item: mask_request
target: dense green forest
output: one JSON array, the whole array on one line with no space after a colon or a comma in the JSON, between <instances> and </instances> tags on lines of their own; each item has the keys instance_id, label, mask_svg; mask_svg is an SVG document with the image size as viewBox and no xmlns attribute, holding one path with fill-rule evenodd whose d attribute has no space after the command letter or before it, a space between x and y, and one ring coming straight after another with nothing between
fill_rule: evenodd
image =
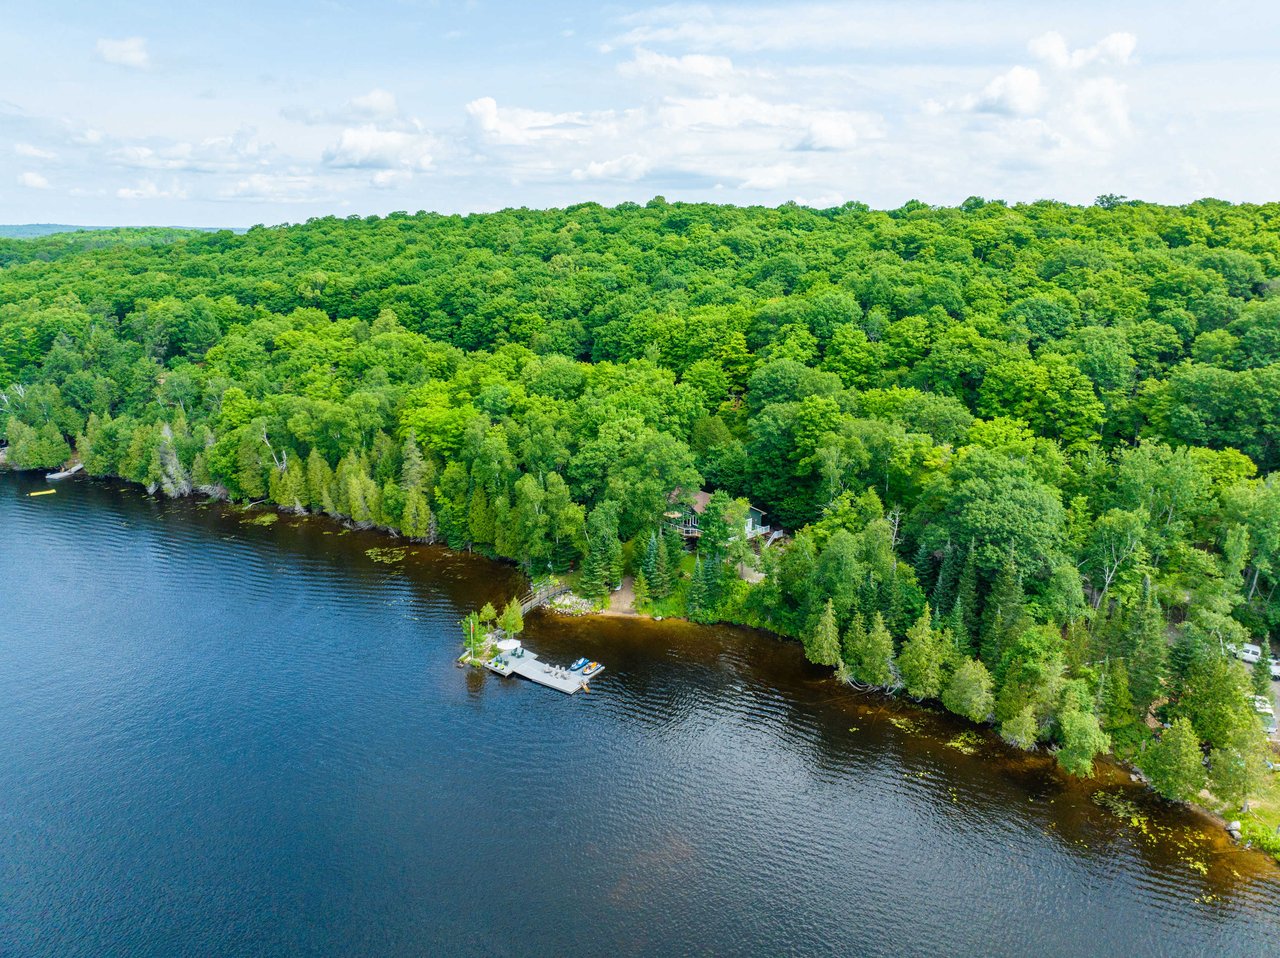
<instances>
[{"instance_id":1,"label":"dense green forest","mask_svg":"<svg viewBox=\"0 0 1280 958\"><path fill-rule=\"evenodd\" d=\"M1280 204L1238 205L1208 200L1175 209L1106 196L1090 207L969 200L958 208L739 208L664 202L458 216L398 214L207 234L99 234L81 246L62 237L0 243L0 427L13 466L51 468L77 454L91 475L117 475L170 495L203 492L320 513L518 561L531 573L574 570L583 593L603 595L625 570L637 575L641 601L700 620L745 622L801 639L810 658L863 685L889 687L984 722L1021 747L1052 742L1065 769L1086 774L1100 751L1133 756L1163 794L1184 799L1208 782L1219 799L1239 805L1264 776L1265 739L1248 695L1268 688L1265 662L1250 673L1227 649L1280 633ZM663 514L701 488L714 490L695 557L664 527ZM746 499L791 535L757 556L737 530ZM759 564L763 579L744 582L739 564ZM1153 739L1149 715L1169 726Z\"/></svg>"}]
</instances>

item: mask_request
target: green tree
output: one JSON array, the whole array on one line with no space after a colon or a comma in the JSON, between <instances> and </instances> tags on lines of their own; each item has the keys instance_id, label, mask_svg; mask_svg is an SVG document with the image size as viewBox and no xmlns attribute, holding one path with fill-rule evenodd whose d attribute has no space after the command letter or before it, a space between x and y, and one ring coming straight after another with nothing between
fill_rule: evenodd
<instances>
[{"instance_id":1,"label":"green tree","mask_svg":"<svg viewBox=\"0 0 1280 958\"><path fill-rule=\"evenodd\" d=\"M1038 737L1039 729L1033 705L1028 704L1000 724L1000 735L1009 743L1025 750L1031 749L1035 744Z\"/></svg>"},{"instance_id":2,"label":"green tree","mask_svg":"<svg viewBox=\"0 0 1280 958\"><path fill-rule=\"evenodd\" d=\"M432 521L432 514L426 498L421 489L415 488L404 492L400 524L400 532L410 539L427 539L431 537Z\"/></svg>"},{"instance_id":3,"label":"green tree","mask_svg":"<svg viewBox=\"0 0 1280 958\"><path fill-rule=\"evenodd\" d=\"M1258 723L1253 713L1250 699L1251 689L1247 671L1242 664L1214 650L1205 650L1192 663L1185 682L1185 686L1176 706L1176 714L1188 718L1200 739L1213 748L1227 748L1235 741L1241 729L1254 729Z\"/></svg>"},{"instance_id":4,"label":"green tree","mask_svg":"<svg viewBox=\"0 0 1280 958\"><path fill-rule=\"evenodd\" d=\"M1080 777L1091 777L1093 773L1093 760L1096 755L1106 753L1111 747L1110 737L1100 728L1097 716L1093 712L1072 709L1063 713L1059 718L1061 730L1061 744L1056 755L1059 766L1070 774Z\"/></svg>"},{"instance_id":5,"label":"green tree","mask_svg":"<svg viewBox=\"0 0 1280 958\"><path fill-rule=\"evenodd\" d=\"M1206 783L1204 758L1199 741L1191 724L1186 718L1179 717L1174 719L1158 740L1138 758L1138 765L1148 777L1153 788L1167 799L1184 802L1193 800Z\"/></svg>"},{"instance_id":6,"label":"green tree","mask_svg":"<svg viewBox=\"0 0 1280 958\"><path fill-rule=\"evenodd\" d=\"M1164 615L1155 599L1150 580L1144 580L1141 599L1124 616L1125 639L1119 652L1126 658L1132 696L1139 715L1145 716L1154 702L1164 691L1164 684L1169 668L1169 649Z\"/></svg>"},{"instance_id":7,"label":"green tree","mask_svg":"<svg viewBox=\"0 0 1280 958\"><path fill-rule=\"evenodd\" d=\"M908 632L897 662L906 692L917 699L936 699L942 690L944 651L932 624L930 609L926 606L925 611Z\"/></svg>"},{"instance_id":8,"label":"green tree","mask_svg":"<svg viewBox=\"0 0 1280 958\"><path fill-rule=\"evenodd\" d=\"M1222 746L1211 750L1209 757L1209 787L1216 796L1234 806L1244 806L1248 798L1259 790L1267 772L1265 763L1268 749L1259 724L1255 722L1251 727L1242 727L1234 731L1229 741Z\"/></svg>"},{"instance_id":9,"label":"green tree","mask_svg":"<svg viewBox=\"0 0 1280 958\"><path fill-rule=\"evenodd\" d=\"M958 643L960 651L966 655L971 655L975 650L979 630L977 578L977 567L973 548L970 546L960 572L955 599L948 617L948 624Z\"/></svg>"},{"instance_id":10,"label":"green tree","mask_svg":"<svg viewBox=\"0 0 1280 958\"><path fill-rule=\"evenodd\" d=\"M1006 649L1026 625L1025 597L1017 564L1011 557L999 570L987 599L982 622L981 655L983 662L993 669L999 669Z\"/></svg>"},{"instance_id":11,"label":"green tree","mask_svg":"<svg viewBox=\"0 0 1280 958\"><path fill-rule=\"evenodd\" d=\"M667 543L666 537L658 537L656 543L654 567L652 581L652 590L655 598L664 598L670 595L674 586L674 575Z\"/></svg>"},{"instance_id":12,"label":"green tree","mask_svg":"<svg viewBox=\"0 0 1280 958\"><path fill-rule=\"evenodd\" d=\"M844 655L851 674L856 681L872 686L888 688L895 684L893 640L886 626L883 615L877 611L872 616L871 628L867 628L861 614L856 615L846 632L844 639Z\"/></svg>"},{"instance_id":13,"label":"green tree","mask_svg":"<svg viewBox=\"0 0 1280 958\"><path fill-rule=\"evenodd\" d=\"M518 599L512 598L497 618L497 625L508 637L515 637L523 631L524 625L521 607Z\"/></svg>"},{"instance_id":14,"label":"green tree","mask_svg":"<svg viewBox=\"0 0 1280 958\"><path fill-rule=\"evenodd\" d=\"M638 569L633 580L633 587L634 601L637 608L646 606L650 597L650 590L648 581L643 569Z\"/></svg>"},{"instance_id":15,"label":"green tree","mask_svg":"<svg viewBox=\"0 0 1280 958\"><path fill-rule=\"evenodd\" d=\"M1252 690L1255 695L1267 697L1270 701L1271 693L1271 677L1268 656L1265 654L1260 656L1257 662L1252 666L1251 673Z\"/></svg>"},{"instance_id":16,"label":"green tree","mask_svg":"<svg viewBox=\"0 0 1280 958\"><path fill-rule=\"evenodd\" d=\"M975 722L985 722L990 718L994 707L993 684L990 674L984 665L976 659L966 657L947 680L941 696L942 703L949 711Z\"/></svg>"},{"instance_id":17,"label":"green tree","mask_svg":"<svg viewBox=\"0 0 1280 958\"><path fill-rule=\"evenodd\" d=\"M1103 686L1101 692L1101 727L1110 737L1118 753L1126 754L1132 751L1143 738L1142 727L1138 722L1137 713L1129 687L1128 672L1122 660L1113 660L1108 662L1103 673Z\"/></svg>"},{"instance_id":18,"label":"green tree","mask_svg":"<svg viewBox=\"0 0 1280 958\"><path fill-rule=\"evenodd\" d=\"M337 511L332 496L333 473L331 468L318 451L313 448L308 456L307 465L307 484L308 502L311 512L333 514Z\"/></svg>"},{"instance_id":19,"label":"green tree","mask_svg":"<svg viewBox=\"0 0 1280 958\"><path fill-rule=\"evenodd\" d=\"M840 641L833 603L828 599L820 616L805 645L808 659L815 664L834 667L840 663Z\"/></svg>"}]
</instances>

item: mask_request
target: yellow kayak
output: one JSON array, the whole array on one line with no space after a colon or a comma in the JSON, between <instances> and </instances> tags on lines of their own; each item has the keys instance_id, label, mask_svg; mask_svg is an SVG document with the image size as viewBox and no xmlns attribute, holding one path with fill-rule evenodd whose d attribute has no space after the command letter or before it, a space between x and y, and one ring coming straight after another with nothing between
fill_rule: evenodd
<instances>
[{"instance_id":1,"label":"yellow kayak","mask_svg":"<svg viewBox=\"0 0 1280 958\"><path fill-rule=\"evenodd\" d=\"M50 490L36 491L32 492L28 494L29 497L42 496L55 494L57 490L49 489Z\"/></svg>"}]
</instances>

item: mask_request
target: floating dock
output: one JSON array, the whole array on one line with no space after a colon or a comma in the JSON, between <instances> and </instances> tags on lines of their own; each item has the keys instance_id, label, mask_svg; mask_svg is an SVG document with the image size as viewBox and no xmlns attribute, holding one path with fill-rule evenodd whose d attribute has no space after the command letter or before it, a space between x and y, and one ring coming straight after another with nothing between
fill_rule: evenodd
<instances>
[{"instance_id":1,"label":"floating dock","mask_svg":"<svg viewBox=\"0 0 1280 958\"><path fill-rule=\"evenodd\" d=\"M499 658L503 664L499 665L497 659L485 663L485 667L494 672L505 677L515 674L540 684L571 695L587 686L590 680L596 678L604 671L603 666L589 677L584 678L580 672L569 671L567 667L553 666L538 659L537 655L525 649L524 654L520 656L505 654Z\"/></svg>"}]
</instances>

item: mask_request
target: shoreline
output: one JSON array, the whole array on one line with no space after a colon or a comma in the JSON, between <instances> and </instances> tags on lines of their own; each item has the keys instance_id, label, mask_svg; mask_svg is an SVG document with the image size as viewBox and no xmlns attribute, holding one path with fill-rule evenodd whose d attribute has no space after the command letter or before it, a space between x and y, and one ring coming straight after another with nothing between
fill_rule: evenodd
<instances>
[{"instance_id":1,"label":"shoreline","mask_svg":"<svg viewBox=\"0 0 1280 958\"><path fill-rule=\"evenodd\" d=\"M50 489L65 481L118 482L143 491L147 497L159 500L196 499L218 502L243 512L260 509L307 519L326 518L349 529L375 533L390 538L441 549L458 554L472 555L515 568L528 582L530 577L509 560L495 558L470 550L453 550L432 540L406 537L386 527L354 523L349 519L305 510L297 511L261 499L240 506L226 496L201 488L195 488L184 496L173 497L150 491L140 484L119 476L96 476L83 472L79 475L46 482ZM1129 762L1109 753L1095 760L1127 776L1152 796L1191 811L1226 834L1242 849L1257 851L1274 864L1280 864L1280 858L1235 837L1221 813L1197 802L1175 803L1158 795L1151 787L1143 773ZM626 576L622 587L610 593L609 600L603 608L577 612L560 609L549 603L539 607L551 614L571 617L645 621L656 623L671 621L700 624L681 616L653 616L634 609L634 594L628 587L631 576ZM799 643L795 639L761 626L750 626L728 620L719 620L710 624L752 629L786 642ZM17 468L0 458L0 473L50 475L46 470ZM923 708L922 704L883 689L875 689L885 700ZM994 734L994 726L989 723L975 723L957 716L973 728ZM621 601L615 606L615 597L627 599L627 608L621 608ZM1028 752L1044 751L1038 746ZM584 601L571 591L569 596ZM1096 772L1092 779L1102 778Z\"/></svg>"}]
</instances>

